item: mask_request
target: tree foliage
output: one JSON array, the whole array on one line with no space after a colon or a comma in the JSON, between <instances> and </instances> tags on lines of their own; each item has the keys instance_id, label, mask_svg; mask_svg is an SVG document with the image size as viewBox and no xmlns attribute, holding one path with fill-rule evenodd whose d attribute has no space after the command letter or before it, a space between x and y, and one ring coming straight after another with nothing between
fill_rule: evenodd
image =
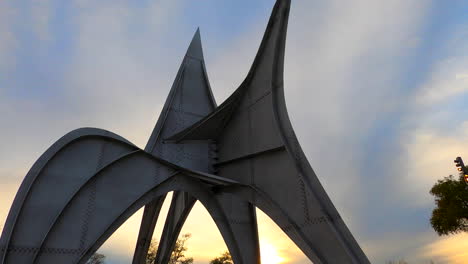
<instances>
[{"instance_id":1,"label":"tree foliage","mask_svg":"<svg viewBox=\"0 0 468 264\"><path fill-rule=\"evenodd\" d=\"M155 262L157 251L159 245L158 241L153 239L150 244L150 246L147 255L145 264L154 264Z\"/></svg>"},{"instance_id":2,"label":"tree foliage","mask_svg":"<svg viewBox=\"0 0 468 264\"><path fill-rule=\"evenodd\" d=\"M210 261L210 264L233 264L233 261L231 256L229 252L227 251L223 253L222 254L222 255Z\"/></svg>"},{"instance_id":3,"label":"tree foliage","mask_svg":"<svg viewBox=\"0 0 468 264\"><path fill-rule=\"evenodd\" d=\"M187 241L191 236L191 234L187 233L188 234L184 234L177 240L170 258L169 263L170 264L193 264L194 258L185 256L186 252L189 249L185 246ZM146 260L146 264L154 264L159 244L157 240L153 240L150 245Z\"/></svg>"},{"instance_id":4,"label":"tree foliage","mask_svg":"<svg viewBox=\"0 0 468 264\"><path fill-rule=\"evenodd\" d=\"M434 230L440 235L445 235L468 231L468 186L464 181L463 175L461 175L457 181L452 175L437 182L430 191L431 194L435 196L436 208L433 210L430 222Z\"/></svg>"},{"instance_id":5,"label":"tree foliage","mask_svg":"<svg viewBox=\"0 0 468 264\"><path fill-rule=\"evenodd\" d=\"M192 264L193 262L193 258L191 257L186 257L185 254L187 250L186 244L187 240L191 237L191 234L183 234L182 237L177 240L173 251L171 255L171 260L170 258L169 264Z\"/></svg>"},{"instance_id":6,"label":"tree foliage","mask_svg":"<svg viewBox=\"0 0 468 264\"><path fill-rule=\"evenodd\" d=\"M88 264L104 264L105 262L105 257L106 259L105 255L97 253L94 253L90 259L85 263Z\"/></svg>"}]
</instances>

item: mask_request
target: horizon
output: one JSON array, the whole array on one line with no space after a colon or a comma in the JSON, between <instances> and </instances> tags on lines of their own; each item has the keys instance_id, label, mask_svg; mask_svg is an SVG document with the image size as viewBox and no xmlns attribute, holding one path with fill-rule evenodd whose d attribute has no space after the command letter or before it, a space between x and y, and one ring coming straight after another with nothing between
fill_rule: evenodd
<instances>
[{"instance_id":1,"label":"horizon","mask_svg":"<svg viewBox=\"0 0 468 264\"><path fill-rule=\"evenodd\" d=\"M456 156L468 157L468 108L463 106L468 94L468 3L409 0L382 1L358 0L351 2L317 0L313 1L293 1L290 15L285 60L285 94L290 118L304 151L319 179L350 230L372 263L403 259L411 263L468 263L468 233L440 237L432 230L429 220L435 201L428 191L436 181L456 172L453 161ZM256 53L273 5L274 0L223 2L212 0L193 2L174 0L132 2L127 0L94 2L86 0L69 1L45 0L32 3L22 1L0 2L0 71L0 111L5 114L0 117L0 232L20 183L37 158L54 142L67 132L80 127L99 127L121 135L141 148L145 145L155 124L195 30L200 27L207 72L218 105L239 86L249 69ZM206 263L226 250L222 237L206 210L197 202L181 233L192 233L187 247L196 264ZM278 226L257 208L262 251L276 252L285 264L311 263ZM141 209L125 223L100 249L109 264L130 263L141 218ZM167 198L153 238L159 239L167 208Z\"/></svg>"}]
</instances>

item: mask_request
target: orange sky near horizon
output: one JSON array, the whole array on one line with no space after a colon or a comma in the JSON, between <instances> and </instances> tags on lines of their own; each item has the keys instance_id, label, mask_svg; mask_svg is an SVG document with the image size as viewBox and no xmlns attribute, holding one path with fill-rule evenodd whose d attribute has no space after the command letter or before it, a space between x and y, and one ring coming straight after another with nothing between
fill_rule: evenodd
<instances>
[{"instance_id":1,"label":"orange sky near horizon","mask_svg":"<svg viewBox=\"0 0 468 264\"><path fill-rule=\"evenodd\" d=\"M187 255L195 258L195 264L209 263L211 259L228 250L214 222L209 214L201 204L197 201L180 234L189 233L193 234L187 243L188 249ZM391 260L405 259L411 264L426 264L430 260L434 260L438 264L463 264L468 263L468 234L459 234L441 237L436 237L429 243L423 243L416 250L405 256L397 255L393 256ZM273 251L276 255L277 263L263 259L264 264L304 264L311 263L300 250L272 220L259 209L257 212L261 250L266 255L271 256ZM105 243L99 250L113 259L120 259L124 262L119 262L115 264L127 263L131 260L133 253L142 215L142 210L140 210L128 220ZM0 181L0 232L1 232L12 202L22 179L19 175L26 175L27 169L19 169L15 171L6 171L0 168L0 175L11 175L13 180ZM359 241L363 249L371 260L377 255L383 252L392 252L394 243L405 243L397 234L395 238L384 238L374 241ZM171 198L171 194L169 194L161 211L161 215L156 227L154 239L158 240L161 234ZM108 264L114 264L112 260ZM421 238L413 238L416 240Z\"/></svg>"},{"instance_id":2,"label":"orange sky near horizon","mask_svg":"<svg viewBox=\"0 0 468 264\"><path fill-rule=\"evenodd\" d=\"M435 206L433 197L429 192L434 183L443 177L457 173L453 160L457 155L468 159L468 15L468 1L374 0L293 0L289 18L284 73L284 92L289 117L305 155L325 190L353 235L372 263L382 264L403 259L410 264L468 264L468 232L439 237L430 225L431 212ZM120 135L141 148L147 144L194 32L200 27L207 72L216 101L220 104L241 84L251 67L276 0L241 1L187 1L175 0L141 1L42 0L38 1L0 1L0 114L0 200L0 234L17 190L31 166L47 148L66 133L79 127L99 127ZM182 231L193 235L188 242L188 255L193 256L196 264L207 264L227 248L213 220L201 204L197 202ZM258 210L259 233L264 264L307 264L312 263L270 218ZM131 264L142 214L140 210L123 224L98 251L107 255L106 264ZM153 237L159 239L170 199L169 196Z\"/></svg>"},{"instance_id":3,"label":"orange sky near horizon","mask_svg":"<svg viewBox=\"0 0 468 264\"><path fill-rule=\"evenodd\" d=\"M201 203L197 202L187 220L180 234L190 233L192 235L187 244L188 249L187 256L191 256L195 258L195 263L207 263L212 259L220 255L227 250L226 244L211 217ZM260 210L257 209L261 252L263 252L262 259L262 263L278 264L299 263L311 263L299 249L273 221ZM104 253L108 252L114 254L120 255L125 258L133 254L134 247L142 214L142 209L133 216L101 247L100 251ZM160 214L153 239L159 240L163 228L165 217L169 208L170 194L166 199Z\"/></svg>"},{"instance_id":4,"label":"orange sky near horizon","mask_svg":"<svg viewBox=\"0 0 468 264\"><path fill-rule=\"evenodd\" d=\"M227 250L225 243L213 220L202 204L197 201L180 234L190 233L192 236L187 243L188 250L186 255L194 257L196 264L209 263L209 261ZM257 212L261 250L263 254L262 263L269 264L301 264L312 263L273 221L258 208ZM416 263L427 263L431 259L438 263L463 264L468 262L468 234L461 234L441 237L430 243L423 245L409 256L394 256L394 260L405 259L411 264ZM98 251L115 259L126 260L122 263L130 261L134 249L143 210L139 210L136 214L127 220L104 244ZM20 182L4 184L0 181L0 187L2 195L0 202L0 227L3 227L10 206ZM161 211L161 216L157 224L153 239L158 240L161 234L171 195L169 194ZM370 258L377 252L378 245L373 245L365 240L361 245Z\"/></svg>"},{"instance_id":5,"label":"orange sky near horizon","mask_svg":"<svg viewBox=\"0 0 468 264\"><path fill-rule=\"evenodd\" d=\"M202 204L197 201L180 234L191 233L191 237L187 243L188 250L186 255L194 257L195 264L209 263L211 259L220 255L228 249L212 218ZM262 264L305 264L312 263L278 226L265 214L257 208L258 225L262 258ZM411 264L422 263L427 264L429 260L433 260L437 263L463 264L468 263L468 252L464 249L468 248L468 234L458 234L439 238L428 245L423 245L410 256L394 256L393 260L405 259ZM101 247L100 252L120 255L124 258L129 258L133 253L135 243L142 214L141 210L133 216ZM153 239L158 240L161 234L171 195L170 193L161 211L160 219L158 221ZM370 247L366 249L367 243L360 244L370 259L374 253Z\"/></svg>"}]
</instances>

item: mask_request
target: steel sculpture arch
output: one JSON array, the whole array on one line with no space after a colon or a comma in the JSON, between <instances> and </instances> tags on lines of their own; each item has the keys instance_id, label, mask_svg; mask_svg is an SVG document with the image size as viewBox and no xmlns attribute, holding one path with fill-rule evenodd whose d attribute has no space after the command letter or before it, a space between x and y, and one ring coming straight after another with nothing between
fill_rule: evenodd
<instances>
[{"instance_id":1,"label":"steel sculpture arch","mask_svg":"<svg viewBox=\"0 0 468 264\"><path fill-rule=\"evenodd\" d=\"M67 153L63 151L74 146L75 143L81 140L86 141L88 146L80 150L87 155L90 152L97 152L101 147L99 143L108 142L111 144L123 144L124 147L120 146L112 149L109 153L109 159L116 157L123 148L131 148L132 150L136 148L132 144L120 137L107 131L89 128L84 128L73 131L63 137L48 149L36 162L26 176L16 196L9 214L1 237L0 244L6 246L11 244L11 240L15 238L15 235L23 238L28 241L36 239L32 235L31 229L35 229L38 233L48 231L37 226L39 223L21 223L21 221L36 220L40 217L46 218L50 217L50 212L43 212L37 215L32 211L25 207L26 202L30 196L38 195L34 189L35 187L48 190L55 186L45 187L36 181L41 178L41 172L45 169L51 171L55 168L50 164L58 157L62 161L54 163L59 166L68 166L75 160L71 159L62 159L61 156L66 156ZM75 167L80 175L68 174L68 179L72 180L76 177L86 177L86 166ZM2 250L0 253L0 260L5 263L8 250ZM43 203L48 200L47 197L36 197L33 202ZM80 163L86 163L88 155L81 158ZM66 202L62 199L58 199L57 202ZM67 187L72 188L77 187L72 185ZM18 242L19 246L24 242ZM22 228L17 228L18 224ZM23 217L19 217L22 215L27 214ZM21 231L23 234L16 233ZM30 250L27 248L22 251ZM45 166L49 163L49 167ZM51 207L49 203L47 207ZM10 251L13 251L10 247Z\"/></svg>"},{"instance_id":2,"label":"steel sculpture arch","mask_svg":"<svg viewBox=\"0 0 468 264\"><path fill-rule=\"evenodd\" d=\"M78 263L80 264L84 264L89 258L122 223L140 208L145 205L164 195L169 191L179 191L188 192L199 200L203 204L214 220L220 230L223 237L226 241L230 241L228 244L230 245L229 250L236 263L244 263L241 259L241 254L239 249L238 242L234 241L234 235L223 212L213 197L213 192L204 184L200 184L199 181L185 177L175 176L170 180L175 180L174 178L181 177L177 179L182 186L178 186L181 188L173 188L174 181L169 181L160 186L157 187L146 194L124 213L121 218L117 219L113 225L108 228L96 242L93 246L88 249L86 254L81 257ZM234 247L231 245L238 245Z\"/></svg>"},{"instance_id":3,"label":"steel sculpture arch","mask_svg":"<svg viewBox=\"0 0 468 264\"><path fill-rule=\"evenodd\" d=\"M348 229L323 188L302 151L288 117L284 95L283 70L287 25L291 0L277 0L256 57L246 78L235 92L220 106L216 105L207 76L199 32L197 31L185 55L159 119L144 151L119 136L104 130L89 128L75 130L61 138L42 155L27 174L13 202L0 241L0 264L41 264L84 263L121 224L141 207L145 208L132 264L144 264L160 209L168 191L174 191L169 214L166 220L155 263L167 264L175 242L188 215L197 199L205 206L218 227L236 264L260 263L260 256L255 207L259 208L273 220L314 263L370 263Z\"/></svg>"}]
</instances>

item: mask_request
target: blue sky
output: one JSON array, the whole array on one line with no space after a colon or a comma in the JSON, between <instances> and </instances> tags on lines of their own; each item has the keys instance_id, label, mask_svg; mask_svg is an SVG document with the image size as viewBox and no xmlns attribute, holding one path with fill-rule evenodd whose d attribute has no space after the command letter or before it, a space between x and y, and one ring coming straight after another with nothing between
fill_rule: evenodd
<instances>
[{"instance_id":1,"label":"blue sky","mask_svg":"<svg viewBox=\"0 0 468 264\"><path fill-rule=\"evenodd\" d=\"M293 0L288 33L285 74L285 93L290 116L307 157L336 206L373 263L382 263L386 260L404 258L414 263L426 263L430 258L442 263L467 263L468 256L456 256L468 242L467 235L438 238L431 229L428 221L434 202L428 191L436 179L456 173L452 161L455 156L468 154L468 109L465 105L468 95L468 2L463 0L440 1L420 0L373 1L369 0ZM273 4L274 0L202 1L162 0L158 1L86 0L60 1L56 0L28 1L0 1L0 112L0 194L0 226L2 226L15 192L28 169L44 150L62 135L75 128L87 126L100 127L118 133L143 148L152 129L189 42L197 27L201 29L208 74L218 103L222 102L242 81L255 55ZM108 245L111 260L117 263L123 256L112 258L112 244ZM309 263L298 258L297 263Z\"/></svg>"}]
</instances>

